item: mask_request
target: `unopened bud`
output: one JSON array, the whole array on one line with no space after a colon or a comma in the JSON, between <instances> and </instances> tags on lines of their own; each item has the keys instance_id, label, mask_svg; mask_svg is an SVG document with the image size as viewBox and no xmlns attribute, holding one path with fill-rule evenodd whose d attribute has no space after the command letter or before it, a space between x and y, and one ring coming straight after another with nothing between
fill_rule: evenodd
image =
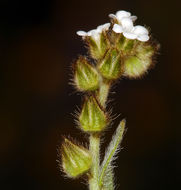
<instances>
[{"instance_id":1,"label":"unopened bud","mask_svg":"<svg viewBox=\"0 0 181 190\"><path fill-rule=\"evenodd\" d=\"M148 69L149 69L153 62L153 57L157 50L158 50L159 46L160 45L157 45L153 46L148 43L139 43L134 51L134 56L127 56L124 61L124 75L130 78L136 78L140 77L145 73L146 73Z\"/></svg>"},{"instance_id":2,"label":"unopened bud","mask_svg":"<svg viewBox=\"0 0 181 190\"><path fill-rule=\"evenodd\" d=\"M68 175L66 176L74 178L78 177L86 172L90 169L92 162L91 156L88 150L85 148L81 146L76 145L69 140L65 138L62 147L62 153L61 151L62 157L62 165L64 172Z\"/></svg>"},{"instance_id":3,"label":"unopened bud","mask_svg":"<svg viewBox=\"0 0 181 190\"><path fill-rule=\"evenodd\" d=\"M103 77L109 80L111 80L118 79L121 75L123 73L123 69L121 61L121 54L115 49L110 49L106 54L104 59L100 63L98 66L98 68Z\"/></svg>"},{"instance_id":4,"label":"unopened bud","mask_svg":"<svg viewBox=\"0 0 181 190\"><path fill-rule=\"evenodd\" d=\"M99 78L98 73L94 67L95 66L91 65L85 57L79 57L75 64L74 82L77 88L81 91L93 91L97 89L99 85Z\"/></svg>"},{"instance_id":5,"label":"unopened bud","mask_svg":"<svg viewBox=\"0 0 181 190\"><path fill-rule=\"evenodd\" d=\"M138 77L143 74L146 69L144 64L138 57L134 56L129 56L131 57L127 57L125 60L124 65L125 63L124 68L125 68L124 72L124 75L130 78L134 78Z\"/></svg>"},{"instance_id":6,"label":"unopened bud","mask_svg":"<svg viewBox=\"0 0 181 190\"><path fill-rule=\"evenodd\" d=\"M161 45L154 43L156 44L151 45L150 43L139 43L139 45L137 45L136 49L136 53L138 57L142 59L147 58L152 58L153 55L159 50L160 46Z\"/></svg>"},{"instance_id":7,"label":"unopened bud","mask_svg":"<svg viewBox=\"0 0 181 190\"><path fill-rule=\"evenodd\" d=\"M159 44L156 44L152 45L149 43L142 43L142 42L137 45L135 50L134 51L134 56L128 56L124 61L124 75L130 78L136 78L140 77L144 74L145 74L152 64L153 62L153 57L156 52L157 54L157 52L159 48Z\"/></svg>"},{"instance_id":8,"label":"unopened bud","mask_svg":"<svg viewBox=\"0 0 181 190\"><path fill-rule=\"evenodd\" d=\"M84 131L89 132L99 132L103 130L106 126L108 121L107 120L107 116L98 103L96 99L92 96L89 96L91 97L85 99L85 102L82 108L82 110L79 117L80 126Z\"/></svg>"}]
</instances>

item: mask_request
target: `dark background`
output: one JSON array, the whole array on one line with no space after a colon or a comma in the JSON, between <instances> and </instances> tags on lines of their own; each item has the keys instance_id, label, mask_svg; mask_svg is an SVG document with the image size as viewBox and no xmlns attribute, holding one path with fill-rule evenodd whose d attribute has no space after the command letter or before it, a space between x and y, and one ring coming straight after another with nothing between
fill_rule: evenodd
<instances>
[{"instance_id":1,"label":"dark background","mask_svg":"<svg viewBox=\"0 0 181 190\"><path fill-rule=\"evenodd\" d=\"M87 31L99 25L109 21L108 14L114 13L118 10L126 10L138 16L137 24L150 26L155 38L161 43L161 50L155 68L141 80L130 80L124 79L114 88L110 98L115 100L108 106L113 107L113 113L121 113L120 117L115 121L115 125L106 133L104 149L120 119L127 118L128 131L122 144L124 148L119 155L115 172L117 181L119 185L117 189L130 190L155 190L180 189L180 174L181 169L180 156L181 150L180 134L181 130L180 120L181 76L180 47L181 41L180 14L180 6L177 1L154 0L150 1L140 0L96 0L86 1L77 0L73 1L49 0L0 0L0 129L0 189L4 190L17 189L35 190L86 189L85 181L64 179L57 165L57 148L61 141L61 135L70 135L83 143L88 138L75 128L74 118L71 114L81 102L81 98L69 84L70 80L70 67L72 60L76 58L78 54L85 54L86 51L80 38L76 35L76 31L81 29Z\"/></svg>"}]
</instances>

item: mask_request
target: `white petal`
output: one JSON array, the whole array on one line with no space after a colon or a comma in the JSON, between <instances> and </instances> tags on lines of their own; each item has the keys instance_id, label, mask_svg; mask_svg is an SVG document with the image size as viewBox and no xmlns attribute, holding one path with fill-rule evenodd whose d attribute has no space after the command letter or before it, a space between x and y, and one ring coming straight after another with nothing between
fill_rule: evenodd
<instances>
[{"instance_id":1,"label":"white petal","mask_svg":"<svg viewBox=\"0 0 181 190\"><path fill-rule=\"evenodd\" d=\"M106 23L103 25L103 29L108 29L110 27L110 23Z\"/></svg>"},{"instance_id":2,"label":"white petal","mask_svg":"<svg viewBox=\"0 0 181 190\"><path fill-rule=\"evenodd\" d=\"M145 34L143 35L141 35L137 37L138 40L144 42L148 41L149 40L149 36Z\"/></svg>"},{"instance_id":3,"label":"white petal","mask_svg":"<svg viewBox=\"0 0 181 190\"><path fill-rule=\"evenodd\" d=\"M100 34L97 29L92 29L94 30L90 30L88 33L88 36L90 36L97 42L99 42Z\"/></svg>"},{"instance_id":4,"label":"white petal","mask_svg":"<svg viewBox=\"0 0 181 190\"><path fill-rule=\"evenodd\" d=\"M148 36L148 31L145 27L138 25L134 27L134 33L138 35L140 35L147 34Z\"/></svg>"},{"instance_id":5,"label":"white petal","mask_svg":"<svg viewBox=\"0 0 181 190\"><path fill-rule=\"evenodd\" d=\"M130 16L130 18L133 22L137 20L137 16Z\"/></svg>"},{"instance_id":6,"label":"white petal","mask_svg":"<svg viewBox=\"0 0 181 190\"><path fill-rule=\"evenodd\" d=\"M77 35L82 36L87 36L87 32L83 31L77 31L77 33L76 31Z\"/></svg>"},{"instance_id":7,"label":"white petal","mask_svg":"<svg viewBox=\"0 0 181 190\"><path fill-rule=\"evenodd\" d=\"M103 30L107 30L110 26L110 23L106 23L97 27L97 31L101 33Z\"/></svg>"},{"instance_id":8,"label":"white petal","mask_svg":"<svg viewBox=\"0 0 181 190\"><path fill-rule=\"evenodd\" d=\"M101 25L99 26L98 26L96 30L100 33L101 33L104 27L105 26Z\"/></svg>"},{"instance_id":9,"label":"white petal","mask_svg":"<svg viewBox=\"0 0 181 190\"><path fill-rule=\"evenodd\" d=\"M98 30L94 29L87 32L88 37L89 36L91 36L96 32L98 32L96 31Z\"/></svg>"},{"instance_id":10,"label":"white petal","mask_svg":"<svg viewBox=\"0 0 181 190\"><path fill-rule=\"evenodd\" d=\"M116 14L118 20L121 21L122 18L125 17L130 17L131 15L131 13L126 11L117 11Z\"/></svg>"},{"instance_id":11,"label":"white petal","mask_svg":"<svg viewBox=\"0 0 181 190\"><path fill-rule=\"evenodd\" d=\"M136 39L137 37L138 36L133 33L125 32L123 32L123 34L126 38L131 39Z\"/></svg>"},{"instance_id":12,"label":"white petal","mask_svg":"<svg viewBox=\"0 0 181 190\"><path fill-rule=\"evenodd\" d=\"M113 29L112 30L117 33L122 33L123 31L123 30L122 26L118 25L119 24L114 24Z\"/></svg>"},{"instance_id":13,"label":"white petal","mask_svg":"<svg viewBox=\"0 0 181 190\"><path fill-rule=\"evenodd\" d=\"M112 14L109 14L109 17L115 19L117 19L116 15Z\"/></svg>"},{"instance_id":14,"label":"white petal","mask_svg":"<svg viewBox=\"0 0 181 190\"><path fill-rule=\"evenodd\" d=\"M133 28L133 21L129 18L123 18L121 21L121 23L123 27L126 31L131 31Z\"/></svg>"}]
</instances>

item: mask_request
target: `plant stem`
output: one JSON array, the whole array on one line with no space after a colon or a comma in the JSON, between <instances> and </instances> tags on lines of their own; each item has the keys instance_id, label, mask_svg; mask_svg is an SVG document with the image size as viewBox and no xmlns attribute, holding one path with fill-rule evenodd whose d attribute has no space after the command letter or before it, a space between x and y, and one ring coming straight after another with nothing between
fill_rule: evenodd
<instances>
[{"instance_id":1,"label":"plant stem","mask_svg":"<svg viewBox=\"0 0 181 190\"><path fill-rule=\"evenodd\" d=\"M91 178L89 180L89 189L92 190L100 190L99 185L99 175L100 159L99 161L100 157L99 153L100 145L100 138L99 136L95 134L91 134L90 137L90 153L91 151L93 161L92 162L91 174Z\"/></svg>"},{"instance_id":2,"label":"plant stem","mask_svg":"<svg viewBox=\"0 0 181 190\"><path fill-rule=\"evenodd\" d=\"M91 172L91 177L89 180L89 189L92 190L101 190L101 188L99 184L100 165L100 138L99 134L91 134L90 137L90 146L89 148L92 155L92 159L93 159L92 163ZM100 103L103 108L105 107L105 105L109 91L110 87L110 84L106 83L106 80L105 82L101 76L100 81L100 85L99 90L97 94L97 97Z\"/></svg>"},{"instance_id":3,"label":"plant stem","mask_svg":"<svg viewBox=\"0 0 181 190\"><path fill-rule=\"evenodd\" d=\"M97 99L98 97L99 101L104 108L105 106L105 105L108 95L110 87L110 84L103 80L101 76L100 81L100 85L99 90L97 94Z\"/></svg>"}]
</instances>

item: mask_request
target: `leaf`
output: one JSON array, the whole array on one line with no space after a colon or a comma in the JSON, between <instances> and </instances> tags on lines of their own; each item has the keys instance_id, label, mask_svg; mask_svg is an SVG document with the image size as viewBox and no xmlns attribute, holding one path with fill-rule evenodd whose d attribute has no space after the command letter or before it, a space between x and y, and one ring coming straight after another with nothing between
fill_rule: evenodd
<instances>
[{"instance_id":1,"label":"leaf","mask_svg":"<svg viewBox=\"0 0 181 190\"><path fill-rule=\"evenodd\" d=\"M123 138L124 133L125 129L125 125L126 121L124 120L122 120L119 125L117 129L116 130L115 134L114 134L110 143L106 150L105 156L103 161L101 165L101 168L99 178L99 184L101 187L102 185L104 190L112 190L114 189L113 178L113 168L112 163L116 158L117 153L119 152L120 148L119 146Z\"/></svg>"},{"instance_id":2,"label":"leaf","mask_svg":"<svg viewBox=\"0 0 181 190\"><path fill-rule=\"evenodd\" d=\"M110 166L112 165L108 166L107 171L106 169L105 174L103 178L103 183L102 181L103 187L100 189L103 190L114 190L114 177L113 168Z\"/></svg>"}]
</instances>

